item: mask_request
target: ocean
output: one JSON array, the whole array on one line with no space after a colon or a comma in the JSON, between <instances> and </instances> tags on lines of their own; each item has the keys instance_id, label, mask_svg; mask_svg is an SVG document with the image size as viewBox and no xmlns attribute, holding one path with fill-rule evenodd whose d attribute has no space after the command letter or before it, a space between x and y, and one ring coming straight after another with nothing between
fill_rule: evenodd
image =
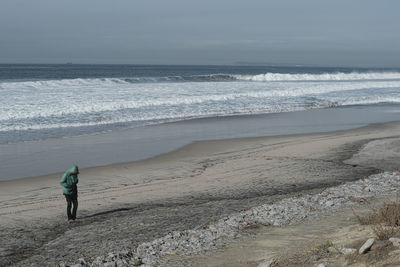
<instances>
[{"instance_id":1,"label":"ocean","mask_svg":"<svg viewBox=\"0 0 400 267\"><path fill-rule=\"evenodd\" d=\"M62 65L0 65L0 181L32 177L50 174L59 179L59 174L75 164L83 169L91 167L142 160L170 152L197 141L335 131L361 127L369 124L396 121L400 121L400 69L364 69L342 68L237 66L161 66L139 65L84 65L66 64Z\"/></svg>"},{"instance_id":2,"label":"ocean","mask_svg":"<svg viewBox=\"0 0 400 267\"><path fill-rule=\"evenodd\" d=\"M73 64L55 65L34 65L22 64L14 65L2 64L0 68L0 143L11 143L111 131L116 129L136 127L202 118L223 117L237 115L270 114L313 109L321 109L360 105L377 105L385 103L396 104L400 103L400 69L368 69L346 68L247 66L163 66L141 65L77 65Z\"/></svg>"}]
</instances>

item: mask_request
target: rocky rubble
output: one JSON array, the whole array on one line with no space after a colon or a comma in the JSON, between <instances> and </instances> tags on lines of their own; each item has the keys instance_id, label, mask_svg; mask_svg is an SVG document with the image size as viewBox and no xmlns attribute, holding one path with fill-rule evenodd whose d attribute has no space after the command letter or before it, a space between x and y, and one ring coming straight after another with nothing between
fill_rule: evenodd
<instances>
[{"instance_id":1,"label":"rocky rubble","mask_svg":"<svg viewBox=\"0 0 400 267\"><path fill-rule=\"evenodd\" d=\"M318 194L287 198L272 204L266 204L222 218L216 222L199 229L172 232L161 238L141 244L134 250L108 254L92 259L80 259L72 265L60 263L60 266L133 266L163 266L168 265L163 256L172 254L181 255L188 255L210 250L223 244L227 241L241 235L243 229L249 226L257 224L277 226L281 226L298 223L301 221L314 219L326 215L357 202L362 203L364 199L376 196L390 195L396 192L400 186L400 176L396 173L386 172L372 175L368 178L325 189Z\"/></svg>"}]
</instances>

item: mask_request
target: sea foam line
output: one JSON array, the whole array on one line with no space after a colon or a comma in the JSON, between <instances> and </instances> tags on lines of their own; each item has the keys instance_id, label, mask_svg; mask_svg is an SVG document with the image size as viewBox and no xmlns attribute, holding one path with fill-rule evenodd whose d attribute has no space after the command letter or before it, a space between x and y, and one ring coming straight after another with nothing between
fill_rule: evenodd
<instances>
[{"instance_id":1,"label":"sea foam line","mask_svg":"<svg viewBox=\"0 0 400 267\"><path fill-rule=\"evenodd\" d=\"M38 88L47 87L58 88L68 86L90 86L107 85L141 83L152 83L175 82L214 82L223 81L227 82L234 81L253 81L262 82L285 81L345 81L368 80L400 80L400 72L353 72L349 73L339 72L334 73L323 73L319 74L303 73L269 73L252 75L220 74L181 76L151 77L136 77L114 78L83 78L69 79L51 80L4 82L0 82L0 89L19 88Z\"/></svg>"}]
</instances>

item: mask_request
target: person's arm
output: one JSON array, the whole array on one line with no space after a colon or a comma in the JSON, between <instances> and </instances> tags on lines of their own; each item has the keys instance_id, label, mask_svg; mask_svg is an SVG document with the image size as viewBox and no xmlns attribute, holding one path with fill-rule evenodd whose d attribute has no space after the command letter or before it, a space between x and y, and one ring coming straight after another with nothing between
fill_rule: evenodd
<instances>
[{"instance_id":1,"label":"person's arm","mask_svg":"<svg viewBox=\"0 0 400 267\"><path fill-rule=\"evenodd\" d=\"M60 182L61 185L66 188L70 186L68 185L67 181L67 178L69 174L67 171L66 174L65 172Z\"/></svg>"},{"instance_id":2,"label":"person's arm","mask_svg":"<svg viewBox=\"0 0 400 267\"><path fill-rule=\"evenodd\" d=\"M77 186L78 182L78 177L76 174L75 179L71 179L71 188L73 186Z\"/></svg>"}]
</instances>

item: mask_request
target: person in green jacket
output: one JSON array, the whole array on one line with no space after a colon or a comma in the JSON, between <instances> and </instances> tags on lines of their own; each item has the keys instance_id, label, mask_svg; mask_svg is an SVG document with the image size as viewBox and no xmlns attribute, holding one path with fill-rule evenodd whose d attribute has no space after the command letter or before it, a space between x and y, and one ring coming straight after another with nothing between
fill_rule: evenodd
<instances>
[{"instance_id":1,"label":"person in green jacket","mask_svg":"<svg viewBox=\"0 0 400 267\"><path fill-rule=\"evenodd\" d=\"M61 181L60 182L63 188L63 193L66 199L67 203L67 212L68 222L72 222L76 219L77 207L78 207L77 192L78 177L79 171L78 166L73 166L73 167L66 171L62 177ZM71 211L71 207L72 209L72 214ZM73 204L73 209L72 207Z\"/></svg>"}]
</instances>

